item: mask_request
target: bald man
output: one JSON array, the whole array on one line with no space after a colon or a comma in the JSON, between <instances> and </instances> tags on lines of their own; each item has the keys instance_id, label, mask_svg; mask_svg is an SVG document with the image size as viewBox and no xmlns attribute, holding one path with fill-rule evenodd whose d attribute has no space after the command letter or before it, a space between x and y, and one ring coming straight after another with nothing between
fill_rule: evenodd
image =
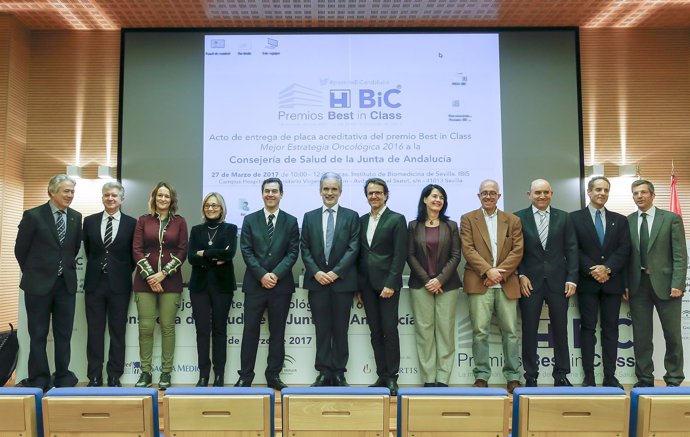
<instances>
[{"instance_id":1,"label":"bald man","mask_svg":"<svg viewBox=\"0 0 690 437\"><path fill-rule=\"evenodd\" d=\"M555 386L573 386L567 378L570 371L567 324L568 299L575 294L578 271L578 247L574 228L568 214L564 211L551 207L553 193L550 183L543 179L535 179L531 184L527 195L531 202L529 207L515 213L520 219L522 224L524 244L523 258L518 268L521 296L519 303L522 319L522 358L526 387L536 387L539 373L539 357L537 353L538 330L543 304L548 304L555 364L552 373Z\"/></svg>"}]
</instances>

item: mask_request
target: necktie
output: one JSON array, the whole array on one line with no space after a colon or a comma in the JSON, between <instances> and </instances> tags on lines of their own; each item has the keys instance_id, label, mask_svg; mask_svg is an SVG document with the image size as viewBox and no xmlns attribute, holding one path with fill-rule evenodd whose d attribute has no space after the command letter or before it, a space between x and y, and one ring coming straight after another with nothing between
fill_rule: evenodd
<instances>
[{"instance_id":1,"label":"necktie","mask_svg":"<svg viewBox=\"0 0 690 437\"><path fill-rule=\"evenodd\" d=\"M274 232L274 226L273 221L275 217L275 215L273 214L269 214L268 218L268 222L267 226L268 230L267 231L269 245L272 241L272 239Z\"/></svg>"},{"instance_id":2,"label":"necktie","mask_svg":"<svg viewBox=\"0 0 690 437\"><path fill-rule=\"evenodd\" d=\"M326 230L325 253L326 262L328 263L329 258L334 236L334 215L333 217L334 210L330 208L327 209L328 214Z\"/></svg>"},{"instance_id":3,"label":"necktie","mask_svg":"<svg viewBox=\"0 0 690 437\"><path fill-rule=\"evenodd\" d=\"M548 220L546 211L538 211L539 219L537 226L538 234L543 248L545 249L546 247L548 232Z\"/></svg>"},{"instance_id":4,"label":"necktie","mask_svg":"<svg viewBox=\"0 0 690 437\"><path fill-rule=\"evenodd\" d=\"M61 245L65 244L64 243L66 232L66 228L65 217L64 219L65 212L60 210L59 209L56 213L57 215L57 219L56 224L58 236Z\"/></svg>"},{"instance_id":5,"label":"necktie","mask_svg":"<svg viewBox=\"0 0 690 437\"><path fill-rule=\"evenodd\" d=\"M601 216L601 211L597 210L595 214L595 227L598 238L601 246L603 246L604 242L604 228Z\"/></svg>"},{"instance_id":6,"label":"necktie","mask_svg":"<svg viewBox=\"0 0 690 437\"><path fill-rule=\"evenodd\" d=\"M59 241L61 246L64 244L66 233L65 212L61 210L56 211L57 219L56 224ZM59 262L58 269L58 276L62 276L63 272L62 257Z\"/></svg>"},{"instance_id":7,"label":"necktie","mask_svg":"<svg viewBox=\"0 0 690 437\"><path fill-rule=\"evenodd\" d=\"M639 233L640 247L639 245L640 255L640 264L643 269L647 269L647 255L649 243L649 232L647 218L647 213L641 213L642 220Z\"/></svg>"},{"instance_id":8,"label":"necktie","mask_svg":"<svg viewBox=\"0 0 690 437\"><path fill-rule=\"evenodd\" d=\"M104 245L107 249L112 243L113 224L112 226L113 217L112 216L109 216L107 221L104 238Z\"/></svg>"}]
</instances>

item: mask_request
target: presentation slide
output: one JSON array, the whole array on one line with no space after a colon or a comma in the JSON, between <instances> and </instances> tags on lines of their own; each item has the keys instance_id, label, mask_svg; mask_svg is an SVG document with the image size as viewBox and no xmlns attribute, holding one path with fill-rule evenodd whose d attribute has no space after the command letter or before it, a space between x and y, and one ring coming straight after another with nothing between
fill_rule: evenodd
<instances>
[{"instance_id":1,"label":"presentation slide","mask_svg":"<svg viewBox=\"0 0 690 437\"><path fill-rule=\"evenodd\" d=\"M257 194L262 180L277 176L284 182L285 196L280 207L299 217L320 204L318 196L319 177L326 171L339 173L343 179L343 194L340 203L351 207L362 202L364 181L373 176L387 180L391 193L388 206L412 219L416 217L416 201L422 188L429 183L439 184L458 197L468 199L476 195L480 181L489 177L503 184L499 39L498 33L460 34L389 34L254 35L205 35L204 47L203 156L203 193L218 191L226 198L228 222L241 224L243 216L263 206Z\"/></svg>"}]
</instances>

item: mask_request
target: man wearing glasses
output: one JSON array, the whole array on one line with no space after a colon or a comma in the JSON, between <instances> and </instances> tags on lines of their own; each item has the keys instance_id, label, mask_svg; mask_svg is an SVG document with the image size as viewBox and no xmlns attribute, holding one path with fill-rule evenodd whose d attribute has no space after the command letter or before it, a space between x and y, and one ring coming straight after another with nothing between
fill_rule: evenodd
<instances>
[{"instance_id":1,"label":"man wearing glasses","mask_svg":"<svg viewBox=\"0 0 690 437\"><path fill-rule=\"evenodd\" d=\"M371 341L377 368L378 379L372 386L389 388L394 397L397 393L397 380L400 362L400 348L398 330L398 311L403 269L406 261L407 249L407 236L406 221L404 216L389 209L386 205L389 191L385 181L378 178L372 178L366 181L364 189L371 211L360 218L360 242L359 271L360 298L363 303L371 334Z\"/></svg>"},{"instance_id":2,"label":"man wearing glasses","mask_svg":"<svg viewBox=\"0 0 690 437\"><path fill-rule=\"evenodd\" d=\"M478 197L482 207L461 216L461 230L462 252L467 261L463 278L464 290L469 296L469 309L473 332L474 387L487 387L491 372L489 349L489 337L492 315L496 313L501 334L503 350L503 371L509 393L520 386L519 359L519 346L517 322L517 303L521 295L517 270L523 255L523 237L520 219L511 213L500 211L497 207L497 202L500 197L499 184L493 180L484 180L480 185Z\"/></svg>"}]
</instances>

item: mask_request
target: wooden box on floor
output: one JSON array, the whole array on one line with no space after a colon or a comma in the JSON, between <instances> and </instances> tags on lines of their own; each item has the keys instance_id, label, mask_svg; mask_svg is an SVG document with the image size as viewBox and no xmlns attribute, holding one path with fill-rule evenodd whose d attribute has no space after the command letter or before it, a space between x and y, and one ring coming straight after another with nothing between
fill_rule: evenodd
<instances>
[{"instance_id":1,"label":"wooden box on floor","mask_svg":"<svg viewBox=\"0 0 690 437\"><path fill-rule=\"evenodd\" d=\"M572 387L560 387L556 388L532 388L516 389L514 393L513 437L628 437L629 405L629 398L623 389L604 387L580 388ZM518 413L516 418L515 409Z\"/></svg>"},{"instance_id":2,"label":"wooden box on floor","mask_svg":"<svg viewBox=\"0 0 690 437\"><path fill-rule=\"evenodd\" d=\"M274 390L265 388L200 388L170 388L163 398L166 436L185 437L269 437L273 436L274 398Z\"/></svg>"},{"instance_id":3,"label":"wooden box on floor","mask_svg":"<svg viewBox=\"0 0 690 437\"><path fill-rule=\"evenodd\" d=\"M43 393L41 389L23 388L16 388L0 388L0 413L3 417L0 420L0 437L42 437L42 433L40 404Z\"/></svg>"},{"instance_id":4,"label":"wooden box on floor","mask_svg":"<svg viewBox=\"0 0 690 437\"><path fill-rule=\"evenodd\" d=\"M690 437L690 387L654 387L650 388L636 388L631 391L631 416L630 421L631 437Z\"/></svg>"},{"instance_id":5,"label":"wooden box on floor","mask_svg":"<svg viewBox=\"0 0 690 437\"><path fill-rule=\"evenodd\" d=\"M155 389L114 388L65 388L50 390L43 399L43 419L45 434L52 437L158 437L159 433L157 415L157 394Z\"/></svg>"},{"instance_id":6,"label":"wooden box on floor","mask_svg":"<svg viewBox=\"0 0 690 437\"><path fill-rule=\"evenodd\" d=\"M400 389L398 397L398 425L400 437L495 437L508 435L509 400L507 391L501 389L453 388L416 388L414 389Z\"/></svg>"},{"instance_id":7,"label":"wooden box on floor","mask_svg":"<svg viewBox=\"0 0 690 437\"><path fill-rule=\"evenodd\" d=\"M390 393L386 388L333 387L284 388L282 395L283 418L282 422L283 436L299 437L388 437L390 430Z\"/></svg>"}]
</instances>

